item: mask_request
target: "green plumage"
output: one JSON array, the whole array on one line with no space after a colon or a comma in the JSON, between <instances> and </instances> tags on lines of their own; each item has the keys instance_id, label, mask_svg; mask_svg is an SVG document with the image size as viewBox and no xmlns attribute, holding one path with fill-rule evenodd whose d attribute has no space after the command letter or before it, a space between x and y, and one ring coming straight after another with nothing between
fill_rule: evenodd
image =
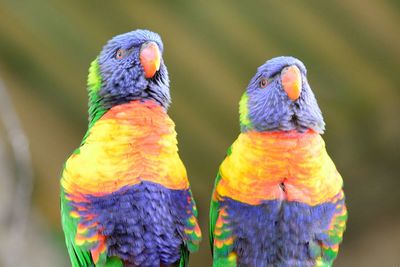
<instances>
[{"instance_id":1,"label":"green plumage","mask_svg":"<svg viewBox=\"0 0 400 267\"><path fill-rule=\"evenodd\" d=\"M65 236L66 245L70 256L72 267L85 267L94 266L92 258L90 252L83 250L79 247L75 245L75 235L79 221L75 219L70 216L71 208L68 204L68 202L65 197L65 193L63 189L61 189L61 215L62 225Z\"/></svg>"}]
</instances>

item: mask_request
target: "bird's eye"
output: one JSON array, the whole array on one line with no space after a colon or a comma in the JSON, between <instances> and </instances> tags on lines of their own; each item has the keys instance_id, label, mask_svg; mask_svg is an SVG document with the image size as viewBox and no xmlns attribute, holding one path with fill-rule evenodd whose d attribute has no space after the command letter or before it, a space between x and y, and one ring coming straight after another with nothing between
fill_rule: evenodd
<instances>
[{"instance_id":1,"label":"bird's eye","mask_svg":"<svg viewBox=\"0 0 400 267\"><path fill-rule=\"evenodd\" d=\"M261 88L265 88L268 84L268 79L264 78L262 78L259 83L259 85Z\"/></svg>"},{"instance_id":2,"label":"bird's eye","mask_svg":"<svg viewBox=\"0 0 400 267\"><path fill-rule=\"evenodd\" d=\"M127 52L123 49L118 49L116 53L115 58L119 60L125 57L126 53Z\"/></svg>"}]
</instances>

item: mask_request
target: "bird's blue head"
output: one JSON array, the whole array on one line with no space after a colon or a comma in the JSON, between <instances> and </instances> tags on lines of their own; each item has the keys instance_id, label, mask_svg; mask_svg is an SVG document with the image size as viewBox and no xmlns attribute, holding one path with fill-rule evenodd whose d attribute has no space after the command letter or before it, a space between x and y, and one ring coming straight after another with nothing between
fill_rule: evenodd
<instances>
[{"instance_id":1,"label":"bird's blue head","mask_svg":"<svg viewBox=\"0 0 400 267\"><path fill-rule=\"evenodd\" d=\"M169 80L167 69L162 58L163 48L162 40L158 34L147 30L136 30L113 37L104 47L100 54L92 63L89 70L88 82L89 100L89 112L91 117L96 116L97 113L101 113L116 105L128 102L132 100L144 100L151 99L157 102L163 107L167 109L170 103Z\"/></svg>"},{"instance_id":2,"label":"bird's blue head","mask_svg":"<svg viewBox=\"0 0 400 267\"><path fill-rule=\"evenodd\" d=\"M293 57L281 57L272 58L258 68L256 75L252 78L240 102L240 121L242 133L249 130L262 131L285 131L296 130L300 132L305 132L308 128L322 134L324 131L325 124L321 112L314 95L309 85L306 77L307 71L303 63L299 60Z\"/></svg>"}]
</instances>

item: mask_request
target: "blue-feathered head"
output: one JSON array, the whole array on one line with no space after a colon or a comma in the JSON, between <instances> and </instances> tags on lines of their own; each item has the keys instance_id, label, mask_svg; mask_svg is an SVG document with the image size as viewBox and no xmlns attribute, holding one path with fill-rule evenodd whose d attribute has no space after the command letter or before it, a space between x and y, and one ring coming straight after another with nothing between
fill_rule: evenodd
<instances>
[{"instance_id":1,"label":"blue-feathered head","mask_svg":"<svg viewBox=\"0 0 400 267\"><path fill-rule=\"evenodd\" d=\"M116 36L107 43L96 60L92 62L89 72L88 83L89 97L90 99L89 104L92 109L108 109L115 105L127 102L133 100L139 100L152 99L158 102L162 106L167 109L170 103L169 82L168 73L162 57L163 49L163 44L159 35L153 32L146 30L137 30Z\"/></svg>"},{"instance_id":2,"label":"blue-feathered head","mask_svg":"<svg viewBox=\"0 0 400 267\"><path fill-rule=\"evenodd\" d=\"M309 85L306 77L307 71L303 63L299 60L293 57L276 57L268 61L258 68L256 75L252 78L240 102L240 115L241 131L253 130L258 131L284 131L295 130L303 132L310 128L319 133L323 133L325 124L321 112L314 95Z\"/></svg>"}]
</instances>

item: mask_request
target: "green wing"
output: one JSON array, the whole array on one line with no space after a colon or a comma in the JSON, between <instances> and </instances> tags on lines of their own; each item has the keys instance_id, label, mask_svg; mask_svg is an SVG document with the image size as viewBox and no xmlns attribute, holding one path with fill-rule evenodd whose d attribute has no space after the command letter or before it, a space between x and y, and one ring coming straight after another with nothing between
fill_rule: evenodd
<instances>
[{"instance_id":1,"label":"green wing","mask_svg":"<svg viewBox=\"0 0 400 267\"><path fill-rule=\"evenodd\" d=\"M75 235L77 231L77 227L80 220L70 217L71 208L67 199L66 198L65 193L63 189L61 189L61 215L62 225L65 236L65 240L72 266L73 267L87 267L94 266L94 264L89 250L85 250L75 244Z\"/></svg>"},{"instance_id":2,"label":"green wing","mask_svg":"<svg viewBox=\"0 0 400 267\"><path fill-rule=\"evenodd\" d=\"M315 267L329 267L333 265L333 262L337 256L339 248L339 245L342 241L344 230L345 232L347 217L347 211L346 206L344 202L345 197L343 191L332 201L336 206L335 213L328 228L325 233L326 237L319 241L319 243L312 246L310 248L316 259Z\"/></svg>"},{"instance_id":3,"label":"green wing","mask_svg":"<svg viewBox=\"0 0 400 267\"><path fill-rule=\"evenodd\" d=\"M221 178L221 177L219 170L215 180L211 199L209 217L209 238L212 255L214 252L214 248L213 250L214 242L214 232L215 226L219 213L219 204L216 193L216 188ZM227 151L227 157L231 155L231 147L229 147Z\"/></svg>"},{"instance_id":4,"label":"green wing","mask_svg":"<svg viewBox=\"0 0 400 267\"><path fill-rule=\"evenodd\" d=\"M185 236L186 236L184 244L181 247L181 258L179 263L179 267L187 267L189 260L189 254L198 250L199 248L199 244L201 240L201 233L200 228L197 221L198 214L196 205L191 191L189 187L189 197L187 201L186 209L188 214L192 215L186 220L184 228Z\"/></svg>"},{"instance_id":5,"label":"green wing","mask_svg":"<svg viewBox=\"0 0 400 267\"><path fill-rule=\"evenodd\" d=\"M181 248L181 256L179 264L179 267L187 267L188 265L189 259L189 255L190 253L187 247L188 246L183 245Z\"/></svg>"},{"instance_id":6,"label":"green wing","mask_svg":"<svg viewBox=\"0 0 400 267\"><path fill-rule=\"evenodd\" d=\"M214 247L214 232L215 226L219 213L219 204L218 199L217 199L215 190L221 178L219 171L215 180L214 187L211 200L209 216L209 239L210 243L211 251L212 255L214 252L213 245Z\"/></svg>"},{"instance_id":7,"label":"green wing","mask_svg":"<svg viewBox=\"0 0 400 267\"><path fill-rule=\"evenodd\" d=\"M64 232L66 245L71 261L72 267L88 267L95 266L91 255L90 250L82 248L75 243L75 238L79 222L79 218L73 218L71 215L72 208L69 201L66 197L65 190L61 186L61 197L60 195L61 203L60 202L61 210L61 219L62 227ZM80 151L78 147L73 153L74 155L78 155ZM64 169L65 171L65 164Z\"/></svg>"},{"instance_id":8,"label":"green wing","mask_svg":"<svg viewBox=\"0 0 400 267\"><path fill-rule=\"evenodd\" d=\"M213 267L236 267L236 254L232 252L233 241L233 237L230 229L229 228L229 220L227 212L221 207L216 189L221 179L221 175L219 171L214 184L213 194L211 199L209 219L209 236L211 249L213 257ZM231 154L231 146L226 153L228 158Z\"/></svg>"},{"instance_id":9,"label":"green wing","mask_svg":"<svg viewBox=\"0 0 400 267\"><path fill-rule=\"evenodd\" d=\"M65 193L63 189L61 189L61 213L62 225L65 236L65 240L67 248L70 258L72 267L90 267L99 266L110 267L122 267L123 265L122 261L118 258L114 257L109 258L105 258L104 261L100 261L96 266L94 263L90 250L82 246L78 246L75 242L75 238L79 222L79 218L74 218L70 216L71 208L69 202L65 197ZM106 257L106 255L102 255L102 257Z\"/></svg>"}]
</instances>

